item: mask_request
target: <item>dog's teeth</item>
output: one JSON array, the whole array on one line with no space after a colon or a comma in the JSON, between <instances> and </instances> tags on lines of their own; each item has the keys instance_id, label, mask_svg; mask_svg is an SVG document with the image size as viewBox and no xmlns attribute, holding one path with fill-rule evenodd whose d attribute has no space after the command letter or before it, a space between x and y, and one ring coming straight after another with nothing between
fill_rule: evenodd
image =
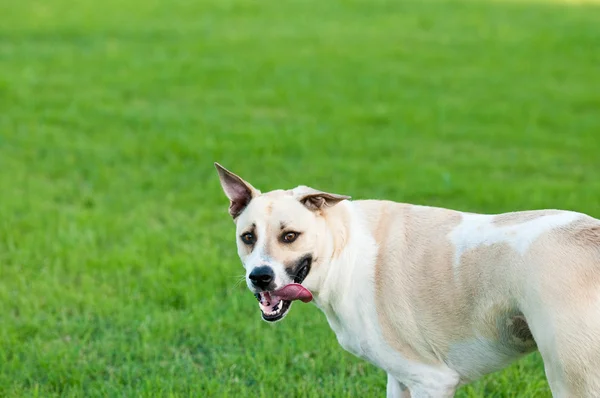
<instances>
[{"instance_id":1,"label":"dog's teeth","mask_svg":"<svg viewBox=\"0 0 600 398\"><path fill-rule=\"evenodd\" d=\"M267 316L271 317L280 314L283 308L283 300L280 300L275 306L271 308L273 310L271 311L263 311L264 315ZM267 305L270 306L270 304Z\"/></svg>"}]
</instances>

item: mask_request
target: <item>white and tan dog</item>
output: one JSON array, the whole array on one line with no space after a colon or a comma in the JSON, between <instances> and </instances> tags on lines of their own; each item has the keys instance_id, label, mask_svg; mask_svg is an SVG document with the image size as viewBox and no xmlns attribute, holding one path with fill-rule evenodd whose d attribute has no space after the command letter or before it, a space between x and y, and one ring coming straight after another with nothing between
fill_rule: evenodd
<instances>
[{"instance_id":1,"label":"white and tan dog","mask_svg":"<svg viewBox=\"0 0 600 398\"><path fill-rule=\"evenodd\" d=\"M581 213L551 210L485 215L377 200L350 201L349 197L322 192L302 186L289 190L277 190L263 194L239 177L216 164L222 186L230 202L230 213L236 224L238 253L246 270L248 286L259 300L263 319L276 322L285 316L294 300L313 301L325 314L342 347L386 371L388 375L387 397L452 397L459 386L505 367L511 362L536 349L540 351L553 395L557 397L600 397L600 221Z\"/></svg>"}]
</instances>

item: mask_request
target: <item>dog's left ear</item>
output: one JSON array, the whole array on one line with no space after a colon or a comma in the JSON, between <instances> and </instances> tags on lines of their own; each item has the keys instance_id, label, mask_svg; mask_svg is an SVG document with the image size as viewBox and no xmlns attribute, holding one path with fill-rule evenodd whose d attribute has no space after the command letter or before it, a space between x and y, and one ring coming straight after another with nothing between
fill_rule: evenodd
<instances>
[{"instance_id":1,"label":"dog's left ear","mask_svg":"<svg viewBox=\"0 0 600 398\"><path fill-rule=\"evenodd\" d=\"M347 200L351 198L350 196L342 195L320 191L307 187L297 187L300 191L297 195L297 199L306 207L311 211L321 210L328 207L331 207L344 200Z\"/></svg>"}]
</instances>

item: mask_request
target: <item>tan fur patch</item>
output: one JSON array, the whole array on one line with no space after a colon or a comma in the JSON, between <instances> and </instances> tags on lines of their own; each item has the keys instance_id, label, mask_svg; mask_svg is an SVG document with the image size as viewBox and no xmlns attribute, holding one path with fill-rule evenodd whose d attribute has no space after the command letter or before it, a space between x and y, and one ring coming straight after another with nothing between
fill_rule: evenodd
<instances>
[{"instance_id":1,"label":"tan fur patch","mask_svg":"<svg viewBox=\"0 0 600 398\"><path fill-rule=\"evenodd\" d=\"M452 342L459 340L469 333L474 296L478 294L478 286L470 281L456 283L454 279L454 247L447 236L462 220L461 213L431 209L425 215L421 209L420 214L411 218L408 227L410 253L406 253L408 266L414 267L410 272L414 275L411 281L412 289L411 294L414 298L413 311L416 320L422 329L421 333L427 336L428 343L435 351L436 357L444 357L448 351ZM477 278L476 269L469 269L468 265L461 265L462 272L469 278Z\"/></svg>"},{"instance_id":2,"label":"tan fur patch","mask_svg":"<svg viewBox=\"0 0 600 398\"><path fill-rule=\"evenodd\" d=\"M526 320L518 307L517 303L510 300L509 286L518 286L519 273L515 273L513 269L522 269L524 258L507 243L495 243L495 244L478 247L465 252L461 257L459 266L461 271L457 289L465 291L465 306L468 316L465 321L470 325L471 330L463 330L464 336L454 336L459 340L471 337L474 331L480 336L499 343L519 354L524 354L534 351L537 347ZM485 269L480 268L485 263Z\"/></svg>"},{"instance_id":3,"label":"tan fur patch","mask_svg":"<svg viewBox=\"0 0 600 398\"><path fill-rule=\"evenodd\" d=\"M588 245L597 247L600 251L600 225L590 223L588 220L584 220L573 225L573 237L576 243L580 245Z\"/></svg>"},{"instance_id":4,"label":"tan fur patch","mask_svg":"<svg viewBox=\"0 0 600 398\"><path fill-rule=\"evenodd\" d=\"M364 210L379 247L375 268L375 297L379 321L384 339L393 348L408 358L421 360L425 359L432 363L438 363L439 356L435 351L442 346L446 349L446 345L439 342L442 336L435 329L445 333L449 332L447 325L442 325L428 331L432 339L428 345L415 343L414 336L423 335L422 325L443 322L448 306L453 306L457 298L452 296L454 290L444 285L452 281L453 248L446 235L461 221L460 213L441 209L417 207L390 202L364 201L360 205ZM420 311L421 306L428 307L428 311ZM433 347L433 352L425 347ZM443 292L451 293L446 296Z\"/></svg>"},{"instance_id":5,"label":"tan fur patch","mask_svg":"<svg viewBox=\"0 0 600 398\"><path fill-rule=\"evenodd\" d=\"M491 245L477 247L467 251L461 256L459 266L461 271L455 288L465 292L465 305L469 314L468 324L474 323L479 325L478 331L486 337L492 340L498 340L500 336L496 321L509 311L511 304L505 301L503 292L498 292L497 286L502 274L506 274L507 270L502 264L498 264L498 259L504 259L503 263L517 263L521 261L517 253L506 243L496 243ZM485 263L487 272L485 276L480 266ZM487 300L482 300L482 295L488 295ZM484 303L485 307L481 307L479 303ZM492 293L496 296L491 297Z\"/></svg>"},{"instance_id":6,"label":"tan fur patch","mask_svg":"<svg viewBox=\"0 0 600 398\"><path fill-rule=\"evenodd\" d=\"M560 212L556 210L533 210L531 211L512 212L501 214L495 216L492 222L494 225L499 227L506 226L514 225L524 223L530 221L549 215L559 214Z\"/></svg>"}]
</instances>

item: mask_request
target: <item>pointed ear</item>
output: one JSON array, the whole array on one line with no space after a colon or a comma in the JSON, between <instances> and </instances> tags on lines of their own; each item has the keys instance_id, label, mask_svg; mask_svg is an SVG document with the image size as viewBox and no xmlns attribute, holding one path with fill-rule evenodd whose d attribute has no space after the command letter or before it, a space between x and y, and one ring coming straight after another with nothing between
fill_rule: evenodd
<instances>
[{"instance_id":1,"label":"pointed ear","mask_svg":"<svg viewBox=\"0 0 600 398\"><path fill-rule=\"evenodd\" d=\"M253 186L219 164L215 162L215 166L217 170L222 188L230 201L229 212L233 219L237 218L248 205L253 197L260 195L260 191L256 190Z\"/></svg>"},{"instance_id":2,"label":"pointed ear","mask_svg":"<svg viewBox=\"0 0 600 398\"><path fill-rule=\"evenodd\" d=\"M300 191L297 196L297 199L306 207L310 210L314 211L321 210L328 207L331 207L344 200L347 200L351 198L350 196L336 194L319 191L312 188L306 187L299 187Z\"/></svg>"}]
</instances>

